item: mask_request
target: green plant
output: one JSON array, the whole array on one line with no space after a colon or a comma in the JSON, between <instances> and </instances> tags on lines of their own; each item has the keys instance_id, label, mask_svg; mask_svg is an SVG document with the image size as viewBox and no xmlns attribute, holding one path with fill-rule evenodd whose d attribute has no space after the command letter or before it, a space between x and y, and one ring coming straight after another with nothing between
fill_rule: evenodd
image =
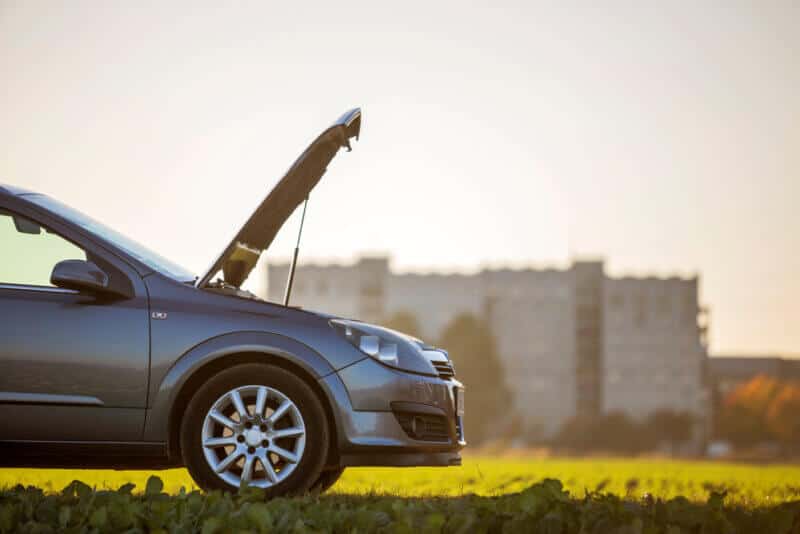
<instances>
[{"instance_id":1,"label":"green plant","mask_svg":"<svg viewBox=\"0 0 800 534\"><path fill-rule=\"evenodd\" d=\"M776 534L797 532L800 527L800 501L764 506L725 505L726 493L713 490L705 503L692 502L682 496L665 500L646 495L641 499L625 498L598 490L588 491L581 497L572 496L557 479L545 479L515 493L492 497L482 497L472 494L456 497L408 498L374 495L312 495L291 499L280 498L267 501L262 490L244 489L238 495L179 491L175 496L164 493L162 480L151 476L142 493L134 493L134 484L125 484L115 491L97 490L75 480L60 492L48 494L37 488L19 486L0 492L0 532L97 532L164 532L179 533L260 532L296 533L315 532L422 532L469 533L473 532L614 533L709 533L768 532Z\"/></svg>"}]
</instances>

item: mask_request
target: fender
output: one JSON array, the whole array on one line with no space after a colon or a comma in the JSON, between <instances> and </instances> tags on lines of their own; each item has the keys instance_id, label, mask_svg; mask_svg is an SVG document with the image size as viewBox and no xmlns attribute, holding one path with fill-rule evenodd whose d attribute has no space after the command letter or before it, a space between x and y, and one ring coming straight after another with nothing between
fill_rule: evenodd
<instances>
[{"instance_id":1,"label":"fender","mask_svg":"<svg viewBox=\"0 0 800 534\"><path fill-rule=\"evenodd\" d=\"M148 404L143 436L144 441L167 442L170 434L170 413L183 387L198 370L209 363L237 354L245 353L262 354L266 357L278 358L299 366L315 379L320 379L334 372L334 368L318 353L306 345L280 334L252 331L243 331L225 334L209 339L195 346L175 361L162 380L155 394Z\"/></svg>"}]
</instances>

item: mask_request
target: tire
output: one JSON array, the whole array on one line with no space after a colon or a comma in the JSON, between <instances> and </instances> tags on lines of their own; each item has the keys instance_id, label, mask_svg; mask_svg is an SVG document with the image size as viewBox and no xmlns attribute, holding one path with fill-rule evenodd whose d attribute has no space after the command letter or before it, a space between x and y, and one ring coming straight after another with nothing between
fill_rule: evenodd
<instances>
[{"instance_id":1,"label":"tire","mask_svg":"<svg viewBox=\"0 0 800 534\"><path fill-rule=\"evenodd\" d=\"M195 482L205 490L237 491L242 483L265 488L268 497L296 494L308 491L320 478L328 449L330 432L323 408L317 396L306 382L291 372L277 366L265 364L240 364L214 375L195 392L186 409L180 428L180 444L184 462ZM264 409L258 414L256 408L260 402ZM239 408L244 408L247 414L241 418Z\"/></svg>"},{"instance_id":2,"label":"tire","mask_svg":"<svg viewBox=\"0 0 800 534\"><path fill-rule=\"evenodd\" d=\"M323 471L315 483L311 487L311 492L323 493L332 487L339 479L345 470L344 467L337 468Z\"/></svg>"}]
</instances>

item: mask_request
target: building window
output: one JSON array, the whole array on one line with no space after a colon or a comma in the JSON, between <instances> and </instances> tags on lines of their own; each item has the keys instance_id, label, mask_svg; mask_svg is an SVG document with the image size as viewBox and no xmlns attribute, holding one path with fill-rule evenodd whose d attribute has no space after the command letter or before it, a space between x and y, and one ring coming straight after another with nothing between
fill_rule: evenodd
<instances>
[{"instance_id":1,"label":"building window","mask_svg":"<svg viewBox=\"0 0 800 534\"><path fill-rule=\"evenodd\" d=\"M381 285L372 283L374 284L367 284L363 285L360 289L360 293L362 297L381 297L383 294L383 288Z\"/></svg>"},{"instance_id":2,"label":"building window","mask_svg":"<svg viewBox=\"0 0 800 534\"><path fill-rule=\"evenodd\" d=\"M320 280L317 284L317 293L320 295L326 295L328 292L328 285L326 281L324 280Z\"/></svg>"},{"instance_id":3,"label":"building window","mask_svg":"<svg viewBox=\"0 0 800 534\"><path fill-rule=\"evenodd\" d=\"M640 328L644 328L646 324L647 320L647 301L645 295L639 295L636 302L635 312L634 319L636 326Z\"/></svg>"},{"instance_id":4,"label":"building window","mask_svg":"<svg viewBox=\"0 0 800 534\"><path fill-rule=\"evenodd\" d=\"M613 293L610 297L610 307L617 310L623 308L625 303L624 295L621 293Z\"/></svg>"},{"instance_id":5,"label":"building window","mask_svg":"<svg viewBox=\"0 0 800 534\"><path fill-rule=\"evenodd\" d=\"M658 310L661 316L664 317L669 316L671 311L671 304L669 296L665 294L658 297Z\"/></svg>"}]
</instances>

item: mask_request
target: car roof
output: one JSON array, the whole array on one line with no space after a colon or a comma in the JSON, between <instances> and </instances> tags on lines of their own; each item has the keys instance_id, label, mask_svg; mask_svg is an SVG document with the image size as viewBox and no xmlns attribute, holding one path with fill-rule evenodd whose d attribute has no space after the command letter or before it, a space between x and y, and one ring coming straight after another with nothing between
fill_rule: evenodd
<instances>
[{"instance_id":1,"label":"car roof","mask_svg":"<svg viewBox=\"0 0 800 534\"><path fill-rule=\"evenodd\" d=\"M35 192L21 188L5 184L0 183L0 194L10 196L19 196L25 194L32 194Z\"/></svg>"}]
</instances>

